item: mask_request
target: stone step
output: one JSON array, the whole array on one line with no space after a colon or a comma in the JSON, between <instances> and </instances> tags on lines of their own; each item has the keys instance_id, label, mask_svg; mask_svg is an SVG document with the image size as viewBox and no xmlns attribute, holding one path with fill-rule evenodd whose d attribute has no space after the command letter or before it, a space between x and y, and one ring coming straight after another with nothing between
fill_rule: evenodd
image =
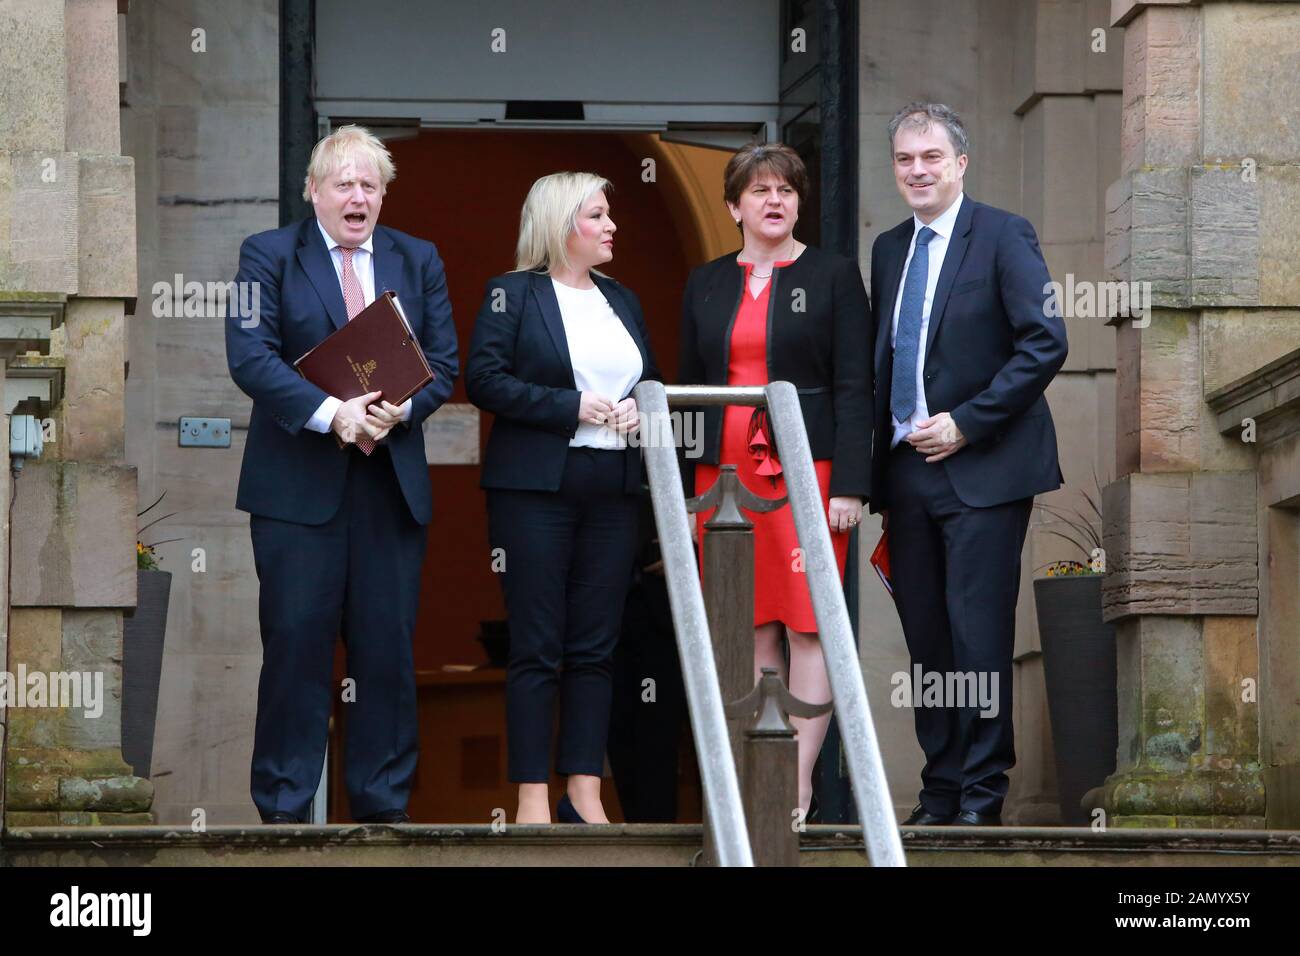
<instances>
[{"instance_id":1,"label":"stone step","mask_svg":"<svg viewBox=\"0 0 1300 956\"><path fill-rule=\"evenodd\" d=\"M596 827L558 825L550 827L510 826L500 833L488 825L356 825L312 827L214 826L199 834L184 828L149 826L107 827L13 827L0 838L0 866L286 866L309 865L416 866L690 866L697 860L701 843L700 825L626 824ZM910 866L1300 866L1300 831L1184 830L1111 830L1104 832L1075 828L904 827L903 842ZM809 826L801 841L801 866L867 866L860 827Z\"/></svg>"}]
</instances>

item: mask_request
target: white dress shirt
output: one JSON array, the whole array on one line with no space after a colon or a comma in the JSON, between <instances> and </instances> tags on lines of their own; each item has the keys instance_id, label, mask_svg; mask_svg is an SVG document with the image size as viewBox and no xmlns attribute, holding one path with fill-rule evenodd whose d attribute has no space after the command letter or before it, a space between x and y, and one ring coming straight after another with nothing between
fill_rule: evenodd
<instances>
[{"instance_id":1,"label":"white dress shirt","mask_svg":"<svg viewBox=\"0 0 1300 956\"><path fill-rule=\"evenodd\" d=\"M376 297L373 263L373 233L361 246L357 247L352 257L352 266L362 290L365 306L372 305ZM330 395L321 404L304 427L310 430L323 433L328 433L342 400ZM317 219L317 224L330 254L341 289L343 280L343 255L338 242L334 240ZM402 421L408 421L411 413L409 399L403 406Z\"/></svg>"},{"instance_id":2,"label":"white dress shirt","mask_svg":"<svg viewBox=\"0 0 1300 956\"><path fill-rule=\"evenodd\" d=\"M926 356L927 340L931 308L946 253L964 195L960 193L951 205L930 224L923 223L914 215L914 232L901 275L892 315L891 349L896 339L900 308L907 274L916 246L916 234L927 225L935 233L928 245L929 259L915 374L916 404L912 414L906 422L901 422L891 414L893 430L891 449L918 427L916 423L931 416L926 401L923 376Z\"/></svg>"},{"instance_id":3,"label":"white dress shirt","mask_svg":"<svg viewBox=\"0 0 1300 956\"><path fill-rule=\"evenodd\" d=\"M627 396L642 376L643 364L639 348L598 287L580 290L551 278L559 305L576 385L579 391L591 391L617 403ZM604 449L627 448L627 438L611 426L579 422L575 435L569 442L570 447L580 446Z\"/></svg>"}]
</instances>

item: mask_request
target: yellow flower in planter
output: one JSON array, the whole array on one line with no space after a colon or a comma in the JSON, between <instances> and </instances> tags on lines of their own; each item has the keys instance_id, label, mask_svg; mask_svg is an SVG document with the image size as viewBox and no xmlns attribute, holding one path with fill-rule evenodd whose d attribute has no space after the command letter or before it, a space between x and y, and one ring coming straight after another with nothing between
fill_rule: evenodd
<instances>
[{"instance_id":1,"label":"yellow flower in planter","mask_svg":"<svg viewBox=\"0 0 1300 956\"><path fill-rule=\"evenodd\" d=\"M1055 526L1041 528L1041 532L1067 542L1084 555L1085 560L1060 560L1034 569L1035 571L1044 570L1044 576L1050 578L1101 575L1105 573L1105 553L1102 540L1101 484L1094 472L1095 496L1085 492L1080 492L1087 505L1086 509L1068 509L1041 503L1035 504L1034 508L1051 519L1047 524Z\"/></svg>"},{"instance_id":2,"label":"yellow flower in planter","mask_svg":"<svg viewBox=\"0 0 1300 956\"><path fill-rule=\"evenodd\" d=\"M149 546L137 541L137 570L157 570L159 560L156 555L153 546Z\"/></svg>"},{"instance_id":3,"label":"yellow flower in planter","mask_svg":"<svg viewBox=\"0 0 1300 956\"><path fill-rule=\"evenodd\" d=\"M1044 576L1051 577L1086 575L1095 573L1092 568L1078 561L1068 560L1055 562L1047 566Z\"/></svg>"},{"instance_id":4,"label":"yellow flower in planter","mask_svg":"<svg viewBox=\"0 0 1300 956\"><path fill-rule=\"evenodd\" d=\"M172 538L148 546L137 539L137 570L158 570L161 559L157 556L155 549L158 545L180 540L182 538ZM174 512L155 519L139 529L141 534L150 527L178 514ZM150 506L138 513L137 517L142 517L155 507L165 495L165 490Z\"/></svg>"}]
</instances>

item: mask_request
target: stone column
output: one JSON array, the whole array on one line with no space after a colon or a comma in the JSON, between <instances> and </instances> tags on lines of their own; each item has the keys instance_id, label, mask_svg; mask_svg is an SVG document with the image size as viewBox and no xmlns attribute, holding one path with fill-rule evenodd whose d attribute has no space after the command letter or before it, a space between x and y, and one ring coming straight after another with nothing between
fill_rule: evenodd
<instances>
[{"instance_id":1,"label":"stone column","mask_svg":"<svg viewBox=\"0 0 1300 956\"><path fill-rule=\"evenodd\" d=\"M55 695L8 709L5 823L9 825L148 822L152 788L122 760L120 716L123 612L135 606L136 471L124 464L124 321L136 293L134 178L132 161L120 155L118 6L117 0L2 0L3 19L18 28L0 37L0 78L6 110L0 139L0 314L47 315L37 350L19 354L8 364L9 395L15 395L15 374L47 390L28 402L46 420L48 441L41 458L26 463L12 485L14 508L7 671L45 675L87 674L104 691L97 707L57 707Z\"/></svg>"},{"instance_id":2,"label":"stone column","mask_svg":"<svg viewBox=\"0 0 1300 956\"><path fill-rule=\"evenodd\" d=\"M12 490L8 467L0 467L0 581L8 580L9 567L8 556L9 549L7 545L10 537L9 507ZM0 828L4 823L6 781L4 755L6 740L7 712L5 697L0 694ZM8 631L9 605L7 588L0 587L0 671L6 670L8 657ZM9 416L0 416L0 448L9 448ZM0 372L4 371L5 363L0 360Z\"/></svg>"},{"instance_id":3,"label":"stone column","mask_svg":"<svg viewBox=\"0 0 1300 956\"><path fill-rule=\"evenodd\" d=\"M1122 173L1107 195L1106 265L1114 279L1150 285L1150 317L1118 322L1117 475L1103 496L1109 573L1104 586L1105 614L1117 627L1120 737L1116 772L1096 796L1112 826L1259 827L1265 824L1265 790L1260 758L1259 707L1249 688L1258 677L1259 563L1255 451L1239 432L1221 433L1205 396L1216 387L1214 344L1254 335L1262 321L1300 326L1300 297L1295 266L1300 249L1300 127L1287 122L1297 94L1295 51L1300 48L1300 3L1113 1L1113 22L1125 26Z\"/></svg>"}]
</instances>

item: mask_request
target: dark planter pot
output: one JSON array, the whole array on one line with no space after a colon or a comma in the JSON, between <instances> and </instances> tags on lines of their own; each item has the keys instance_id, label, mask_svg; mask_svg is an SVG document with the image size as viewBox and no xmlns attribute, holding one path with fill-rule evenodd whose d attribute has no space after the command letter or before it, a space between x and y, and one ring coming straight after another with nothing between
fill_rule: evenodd
<instances>
[{"instance_id":1,"label":"dark planter pot","mask_svg":"<svg viewBox=\"0 0 1300 956\"><path fill-rule=\"evenodd\" d=\"M132 766L135 776L147 779L150 775L172 572L156 570L137 570L137 605L135 611L124 616L123 653L123 688L121 713L122 751L125 761Z\"/></svg>"},{"instance_id":2,"label":"dark planter pot","mask_svg":"<svg viewBox=\"0 0 1300 956\"><path fill-rule=\"evenodd\" d=\"M1033 582L1053 740L1061 814L1065 825L1087 826L1092 822L1090 811L1079 805L1086 792L1100 785L1115 769L1117 740L1116 657L1114 627L1102 621L1101 574L1038 579Z\"/></svg>"}]
</instances>

